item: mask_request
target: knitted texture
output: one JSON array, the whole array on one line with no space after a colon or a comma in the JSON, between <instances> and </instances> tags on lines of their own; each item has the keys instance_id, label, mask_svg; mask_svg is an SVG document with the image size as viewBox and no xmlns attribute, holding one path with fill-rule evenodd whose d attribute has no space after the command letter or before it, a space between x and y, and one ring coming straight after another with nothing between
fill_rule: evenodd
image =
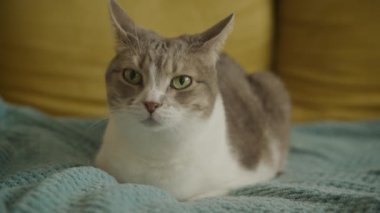
<instances>
[{"instance_id":1,"label":"knitted texture","mask_svg":"<svg viewBox=\"0 0 380 213\"><path fill-rule=\"evenodd\" d=\"M285 173L274 180L237 189L227 196L201 199L197 201L179 202L168 193L152 186L133 184L119 184L113 177L91 165L100 143L106 121L92 120L52 118L30 108L10 106L0 100L0 212L133 212L286 212L380 212L380 121L373 121L357 123L346 123L328 122L300 125L293 128L289 160Z\"/></svg>"}]
</instances>

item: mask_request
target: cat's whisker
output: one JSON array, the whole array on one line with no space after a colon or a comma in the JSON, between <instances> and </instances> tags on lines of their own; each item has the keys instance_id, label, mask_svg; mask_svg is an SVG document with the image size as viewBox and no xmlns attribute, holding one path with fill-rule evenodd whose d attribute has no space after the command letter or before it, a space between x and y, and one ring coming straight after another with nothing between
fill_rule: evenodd
<instances>
[{"instance_id":1,"label":"cat's whisker","mask_svg":"<svg viewBox=\"0 0 380 213\"><path fill-rule=\"evenodd\" d=\"M111 106L109 107L110 111L116 111L125 110L125 108L121 106L115 105L113 106Z\"/></svg>"},{"instance_id":2,"label":"cat's whisker","mask_svg":"<svg viewBox=\"0 0 380 213\"><path fill-rule=\"evenodd\" d=\"M137 44L139 51L140 55L142 52L140 44L140 40L139 37L137 33L137 29L135 28L137 28L135 24L134 26L134 33L137 40Z\"/></svg>"},{"instance_id":3,"label":"cat's whisker","mask_svg":"<svg viewBox=\"0 0 380 213\"><path fill-rule=\"evenodd\" d=\"M99 126L105 122L109 121L108 120L108 117L104 117L106 118L102 118L95 122L89 125L86 129L86 130L90 130L94 129Z\"/></svg>"},{"instance_id":4,"label":"cat's whisker","mask_svg":"<svg viewBox=\"0 0 380 213\"><path fill-rule=\"evenodd\" d=\"M115 115L116 116L127 116L125 115L135 118L137 120L141 120L141 118L145 117L145 113L138 107L133 107L135 108L128 107L130 108L115 108L111 109L111 114Z\"/></svg>"}]
</instances>

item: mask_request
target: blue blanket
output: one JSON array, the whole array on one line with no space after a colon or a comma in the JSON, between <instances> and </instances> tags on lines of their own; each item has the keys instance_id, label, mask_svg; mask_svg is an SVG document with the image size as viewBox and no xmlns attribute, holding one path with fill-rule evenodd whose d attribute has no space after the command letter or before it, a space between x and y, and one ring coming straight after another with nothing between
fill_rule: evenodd
<instances>
[{"instance_id":1,"label":"blue blanket","mask_svg":"<svg viewBox=\"0 0 380 213\"><path fill-rule=\"evenodd\" d=\"M179 202L168 193L152 186L133 184L118 184L113 177L92 166L92 161L100 143L106 121L75 119L66 119L50 117L30 108L10 106L0 100L0 212L154 212L314 212L380 212L380 121L373 121L357 123L344 123L328 122L300 125L293 128L289 160L286 172L281 176L271 181L238 189L223 197L208 198L190 202Z\"/></svg>"}]
</instances>

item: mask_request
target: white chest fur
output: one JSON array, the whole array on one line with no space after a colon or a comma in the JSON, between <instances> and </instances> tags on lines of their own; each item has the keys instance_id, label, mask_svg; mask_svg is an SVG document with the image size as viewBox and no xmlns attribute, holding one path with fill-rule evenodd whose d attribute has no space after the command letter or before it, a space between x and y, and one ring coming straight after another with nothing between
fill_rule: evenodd
<instances>
[{"instance_id":1,"label":"white chest fur","mask_svg":"<svg viewBox=\"0 0 380 213\"><path fill-rule=\"evenodd\" d=\"M218 97L212 114L208 120L182 126L175 130L161 131L157 132L137 127L128 123L121 123L116 119L110 118L101 148L96 158L96 164L113 176L120 182L139 183L152 185L168 191L181 200L191 199L200 197L224 194L232 188L268 179L275 175L275 170L262 163L253 171L249 171L242 168L230 150L228 139L225 115L222 99Z\"/></svg>"}]
</instances>

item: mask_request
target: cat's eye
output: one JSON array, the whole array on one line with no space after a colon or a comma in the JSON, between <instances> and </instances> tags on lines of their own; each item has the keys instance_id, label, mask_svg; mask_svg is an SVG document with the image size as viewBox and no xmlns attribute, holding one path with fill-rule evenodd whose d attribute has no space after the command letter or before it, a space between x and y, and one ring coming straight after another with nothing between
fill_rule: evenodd
<instances>
[{"instance_id":1,"label":"cat's eye","mask_svg":"<svg viewBox=\"0 0 380 213\"><path fill-rule=\"evenodd\" d=\"M192 84L192 80L190 76L185 75L181 75L173 78L171 82L171 87L175 89L180 90L187 88Z\"/></svg>"},{"instance_id":2,"label":"cat's eye","mask_svg":"<svg viewBox=\"0 0 380 213\"><path fill-rule=\"evenodd\" d=\"M142 80L142 75L138 72L132 69L125 69L123 72L123 78L129 83L134 85L138 85L141 84L143 79Z\"/></svg>"}]
</instances>

